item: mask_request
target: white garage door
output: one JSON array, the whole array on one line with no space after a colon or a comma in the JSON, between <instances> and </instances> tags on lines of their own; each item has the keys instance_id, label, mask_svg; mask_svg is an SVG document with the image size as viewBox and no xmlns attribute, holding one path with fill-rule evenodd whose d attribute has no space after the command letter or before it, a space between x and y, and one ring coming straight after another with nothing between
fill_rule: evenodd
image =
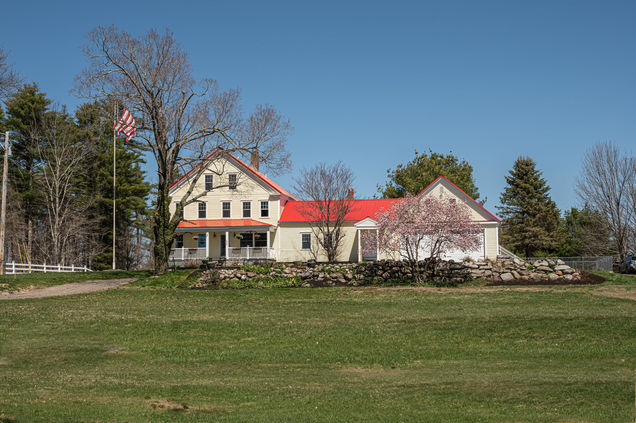
<instances>
[{"instance_id":1,"label":"white garage door","mask_svg":"<svg viewBox=\"0 0 636 423\"><path fill-rule=\"evenodd\" d=\"M469 257L474 260L483 260L485 256L484 230L483 229L479 235L479 245L475 250L471 251L462 251L458 249L454 249L449 251L442 255L441 259L447 260L462 261L464 258ZM420 252L420 258L430 257L430 248L425 246Z\"/></svg>"}]
</instances>

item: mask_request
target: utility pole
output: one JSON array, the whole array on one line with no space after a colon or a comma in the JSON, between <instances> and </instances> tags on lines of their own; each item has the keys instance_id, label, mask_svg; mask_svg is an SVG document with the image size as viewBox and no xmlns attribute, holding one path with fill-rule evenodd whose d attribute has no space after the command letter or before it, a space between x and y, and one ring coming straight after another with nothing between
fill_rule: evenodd
<instances>
[{"instance_id":1,"label":"utility pole","mask_svg":"<svg viewBox=\"0 0 636 423\"><path fill-rule=\"evenodd\" d=\"M4 160L3 165L2 188L2 192L0 212L0 275L4 274L5 237L6 219L6 197L8 173L9 142L9 134L8 130L5 134L5 139Z\"/></svg>"},{"instance_id":2,"label":"utility pole","mask_svg":"<svg viewBox=\"0 0 636 423\"><path fill-rule=\"evenodd\" d=\"M112 239L113 237L112 254L112 270L116 270L116 132L113 128L113 232ZM114 119L114 125L118 124L117 123L117 107L115 103L114 110L115 114Z\"/></svg>"}]
</instances>

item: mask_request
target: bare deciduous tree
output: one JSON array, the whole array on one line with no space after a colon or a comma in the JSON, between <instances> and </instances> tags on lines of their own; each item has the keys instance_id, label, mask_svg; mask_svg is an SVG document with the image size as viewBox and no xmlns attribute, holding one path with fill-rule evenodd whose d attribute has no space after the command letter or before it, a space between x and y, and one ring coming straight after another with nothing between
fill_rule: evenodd
<instances>
[{"instance_id":1,"label":"bare deciduous tree","mask_svg":"<svg viewBox=\"0 0 636 423\"><path fill-rule=\"evenodd\" d=\"M604 142L598 144L585 155L581 172L576 185L577 194L583 203L587 203L594 210L600 213L608 223L615 246L615 252L621 262L625 259L629 249L633 248L634 210L633 190L636 183L636 167L634 157L624 155L613 142Z\"/></svg>"},{"instance_id":2,"label":"bare deciduous tree","mask_svg":"<svg viewBox=\"0 0 636 423\"><path fill-rule=\"evenodd\" d=\"M342 229L346 217L352 210L352 189L354 178L352 171L340 161L332 165L320 163L309 169L305 169L295 181L295 190L299 198L305 201L301 207L300 211L307 219L311 226L313 234L329 262L337 260L342 244L344 233Z\"/></svg>"},{"instance_id":3,"label":"bare deciduous tree","mask_svg":"<svg viewBox=\"0 0 636 423\"><path fill-rule=\"evenodd\" d=\"M0 48L0 100L6 99L12 93L17 89L20 83L20 79L8 62L8 57L6 53Z\"/></svg>"},{"instance_id":4,"label":"bare deciduous tree","mask_svg":"<svg viewBox=\"0 0 636 423\"><path fill-rule=\"evenodd\" d=\"M87 204L81 204L76 196L77 186L77 180L80 176L82 155L77 153L79 149L74 129L73 122L68 120L65 114L58 112L49 112L43 122L43 126L39 132L40 142L37 147L39 158L42 164L41 177L37 179L46 200L46 210L48 227L49 245L49 255L54 263L64 264L67 258L65 254L69 249L69 241L80 234L89 221L84 217Z\"/></svg>"},{"instance_id":5,"label":"bare deciduous tree","mask_svg":"<svg viewBox=\"0 0 636 423\"><path fill-rule=\"evenodd\" d=\"M244 156L255 150L262 153L262 165L279 171L289 164L288 155L285 149L286 141L291 129L289 123L270 106L261 106L251 115L245 118L240 105L240 95L238 90L221 91L214 80L205 79L198 83L193 78L188 57L169 30L162 33L152 30L138 39L112 26L95 28L88 36L89 43L83 49L91 64L77 78L76 90L82 96L94 98L113 98L126 105L139 123L138 134L153 154L157 163L157 192L153 225L155 271L160 274L167 270L170 247L182 208L200 198L192 195L195 184L205 170L205 166L197 166L207 153L219 147ZM195 169L191 182L177 208L177 212L171 215L169 208L170 203L169 188L186 166Z\"/></svg>"}]
</instances>

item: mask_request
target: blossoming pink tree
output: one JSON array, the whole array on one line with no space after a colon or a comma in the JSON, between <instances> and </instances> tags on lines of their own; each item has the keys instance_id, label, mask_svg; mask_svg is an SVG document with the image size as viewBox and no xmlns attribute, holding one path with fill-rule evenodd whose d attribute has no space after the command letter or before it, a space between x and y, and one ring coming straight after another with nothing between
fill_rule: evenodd
<instances>
[{"instance_id":1,"label":"blossoming pink tree","mask_svg":"<svg viewBox=\"0 0 636 423\"><path fill-rule=\"evenodd\" d=\"M430 197L416 197L410 196L396 203L388 211L380 212L376 217L378 229L378 242L381 250L391 255L398 253L402 259L408 262L416 282L422 282L422 271L435 273L435 264L442 254L454 249L464 252L473 251L479 247L481 227L471 222L470 212L467 206L451 199L441 199ZM425 269L420 269L420 261L426 259Z\"/></svg>"}]
</instances>

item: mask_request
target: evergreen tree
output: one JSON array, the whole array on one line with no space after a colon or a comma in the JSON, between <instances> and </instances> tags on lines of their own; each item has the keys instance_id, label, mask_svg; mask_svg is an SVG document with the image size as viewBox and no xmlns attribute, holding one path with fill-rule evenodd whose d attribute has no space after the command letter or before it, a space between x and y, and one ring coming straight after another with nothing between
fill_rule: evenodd
<instances>
[{"instance_id":1,"label":"evergreen tree","mask_svg":"<svg viewBox=\"0 0 636 423\"><path fill-rule=\"evenodd\" d=\"M416 150L414 159L405 165L400 164L394 169L386 171L388 180L384 188L378 187L384 198L402 198L408 194L417 195L438 177L443 175L475 200L479 199L479 193L473 178L473 168L467 161L461 160L451 153L445 155L430 151L427 153L419 154Z\"/></svg>"},{"instance_id":2,"label":"evergreen tree","mask_svg":"<svg viewBox=\"0 0 636 423\"><path fill-rule=\"evenodd\" d=\"M549 254L557 251L562 235L560 227L560 215L555 203L549 196L550 188L532 159L528 157L519 157L515 162L512 169L506 179L507 185L500 198L501 206L497 206L503 219L502 224L502 244L514 252L530 257L536 254Z\"/></svg>"},{"instance_id":3,"label":"evergreen tree","mask_svg":"<svg viewBox=\"0 0 636 423\"><path fill-rule=\"evenodd\" d=\"M609 226L605 220L599 212L592 210L587 204L581 209L573 208L565 213L563 221L564 239L559 249L559 255L564 256L588 256L611 255L613 252Z\"/></svg>"},{"instance_id":4,"label":"evergreen tree","mask_svg":"<svg viewBox=\"0 0 636 423\"><path fill-rule=\"evenodd\" d=\"M76 113L76 119L85 143L84 149L86 167L90 176L86 182L86 195L92 200L89 215L95 221L96 255L92 264L94 269L109 269L112 262L112 227L113 187L112 116L108 112L113 109L108 103L96 103L81 104ZM133 232L145 230L146 204L150 190L150 185L144 181L144 172L140 166L144 162L139 145L133 142L127 142L118 137L116 157L117 170L116 189L116 227L117 253L116 262L119 268L131 268L136 262L135 257L136 243Z\"/></svg>"},{"instance_id":5,"label":"evergreen tree","mask_svg":"<svg viewBox=\"0 0 636 423\"><path fill-rule=\"evenodd\" d=\"M39 169L38 148L39 142L38 133L41 128L50 103L45 94L40 92L36 84L26 84L22 88L12 95L6 103L7 114L6 129L12 131L12 154L9 161L9 180L12 188L17 196L22 209L21 213L27 228L25 239L29 253L32 254L33 235L37 221L42 216L44 199L36 183L36 179Z\"/></svg>"}]
</instances>

